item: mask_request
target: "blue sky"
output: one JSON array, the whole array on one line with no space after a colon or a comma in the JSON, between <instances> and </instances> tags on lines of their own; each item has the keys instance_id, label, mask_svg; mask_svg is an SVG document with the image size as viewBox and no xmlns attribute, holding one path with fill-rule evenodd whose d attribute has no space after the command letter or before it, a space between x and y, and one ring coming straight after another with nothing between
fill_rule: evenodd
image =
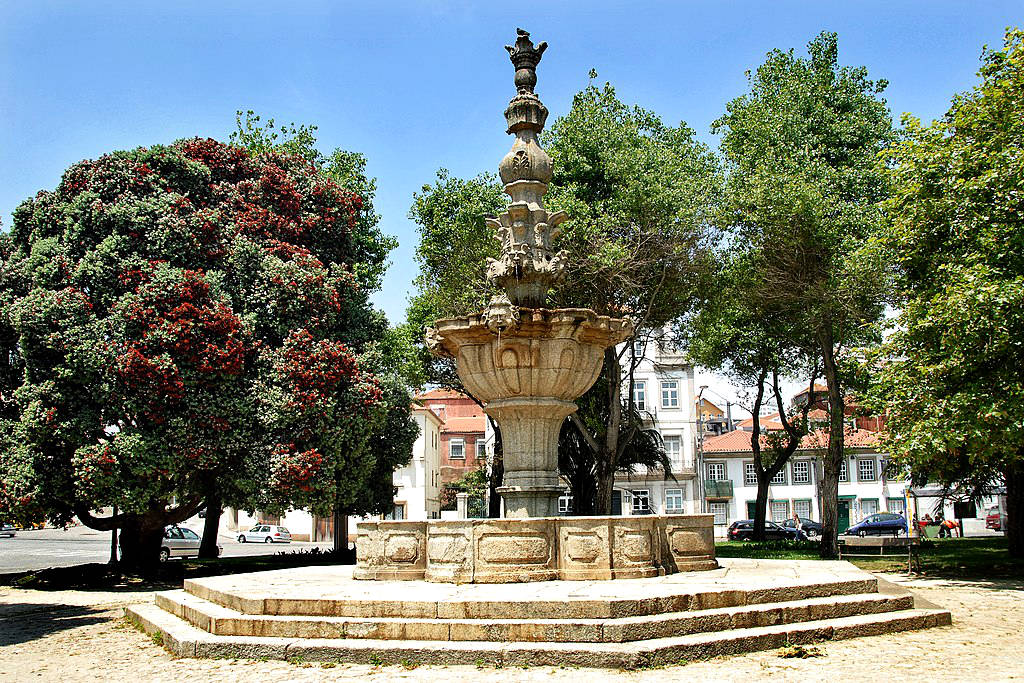
<instances>
[{"instance_id":1,"label":"blue sky","mask_svg":"<svg viewBox=\"0 0 1024 683\"><path fill-rule=\"evenodd\" d=\"M340 147L365 153L378 184L376 206L386 231L400 240L383 290L375 299L393 322L402 319L414 267L415 226L405 218L413 195L442 166L463 177L494 169L510 145L501 112L514 92L511 66L502 45L513 42L517 25L551 44L539 69L538 92L555 118L565 112L573 94L586 85L590 68L615 86L622 100L656 111L667 122L685 121L710 144L718 144L708 129L729 99L745 92L745 71L756 67L772 48L801 50L822 29L839 32L841 63L867 66L871 77L889 80L886 97L896 118L905 111L929 120L944 113L953 94L973 86L982 44L1000 45L1005 26L1021 23L1022 3L991 0L908 2L825 2L708 0L703 2L529 2L518 12L494 2L315 2L205 1L59 2L27 0L0 5L0 216L8 229L14 207L40 189L53 189L68 165L112 151L199 135L225 139L234 127L234 111L250 109L278 121L317 124L322 151Z\"/></svg>"}]
</instances>

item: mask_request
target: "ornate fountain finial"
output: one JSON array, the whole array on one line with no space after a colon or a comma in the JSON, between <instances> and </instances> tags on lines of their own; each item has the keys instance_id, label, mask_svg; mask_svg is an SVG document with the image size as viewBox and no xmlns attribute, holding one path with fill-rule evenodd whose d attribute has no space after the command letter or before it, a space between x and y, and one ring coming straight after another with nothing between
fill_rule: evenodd
<instances>
[{"instance_id":1,"label":"ornate fountain finial","mask_svg":"<svg viewBox=\"0 0 1024 683\"><path fill-rule=\"evenodd\" d=\"M547 43L542 41L535 47L530 39L530 33L517 27L517 39L514 46L505 45L505 49L509 52L512 63L516 66L515 83L519 94L532 93L537 81L535 69L547 47Z\"/></svg>"},{"instance_id":2,"label":"ornate fountain finial","mask_svg":"<svg viewBox=\"0 0 1024 683\"><path fill-rule=\"evenodd\" d=\"M501 245L501 258L489 260L488 277L506 291L509 300L495 303L536 308L544 306L548 290L564 276L566 253L554 251L552 241L559 232L558 225L567 218L563 212L550 213L544 208L542 199L552 175L552 160L538 144L537 136L543 129L548 112L534 91L537 80L535 70L548 44L544 41L534 46L528 32L518 28L515 46L505 46L516 69L515 80L517 92L506 109L507 133L517 136L512 148L499 164L499 174L512 201L508 209L496 219L488 219L488 225L495 229Z\"/></svg>"}]
</instances>

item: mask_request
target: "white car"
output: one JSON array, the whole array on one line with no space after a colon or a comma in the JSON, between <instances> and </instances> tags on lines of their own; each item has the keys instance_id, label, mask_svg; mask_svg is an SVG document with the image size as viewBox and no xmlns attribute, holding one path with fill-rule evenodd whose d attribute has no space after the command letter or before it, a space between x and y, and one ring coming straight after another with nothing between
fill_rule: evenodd
<instances>
[{"instance_id":1,"label":"white car","mask_svg":"<svg viewBox=\"0 0 1024 683\"><path fill-rule=\"evenodd\" d=\"M12 538L16 535L16 531L14 526L3 522L0 526L0 536L7 536Z\"/></svg>"},{"instance_id":2,"label":"white car","mask_svg":"<svg viewBox=\"0 0 1024 683\"><path fill-rule=\"evenodd\" d=\"M160 552L160 561L166 561L173 557L198 556L201 543L201 537L189 528L172 525L165 528L164 536ZM218 543L217 548L217 555L221 556L222 548Z\"/></svg>"},{"instance_id":3,"label":"white car","mask_svg":"<svg viewBox=\"0 0 1024 683\"><path fill-rule=\"evenodd\" d=\"M240 533L237 538L238 543L257 542L272 543L276 542L291 543L291 533L284 527L275 525L259 524L247 531Z\"/></svg>"}]
</instances>

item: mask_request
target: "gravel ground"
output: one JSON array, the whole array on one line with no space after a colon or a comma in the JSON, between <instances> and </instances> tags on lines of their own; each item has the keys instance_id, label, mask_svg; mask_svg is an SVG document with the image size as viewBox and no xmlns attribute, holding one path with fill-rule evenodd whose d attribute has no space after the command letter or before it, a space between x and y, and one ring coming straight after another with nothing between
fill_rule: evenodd
<instances>
[{"instance_id":1,"label":"gravel ground","mask_svg":"<svg viewBox=\"0 0 1024 683\"><path fill-rule=\"evenodd\" d=\"M654 670L629 672L551 668L505 669L466 667L420 667L299 664L274 661L175 659L120 618L123 605L152 600L152 592L37 591L0 588L0 681L137 681L144 682L217 681L318 681L349 680L480 681L587 680L656 681L675 680L744 681L767 678L802 681L854 679L861 681L923 680L1000 681L1024 677L1024 631L1020 628L1024 605L1024 581L959 581L883 577L903 585L925 599L952 610L953 627L827 643L817 646L823 656L805 659L782 658L777 650Z\"/></svg>"}]
</instances>

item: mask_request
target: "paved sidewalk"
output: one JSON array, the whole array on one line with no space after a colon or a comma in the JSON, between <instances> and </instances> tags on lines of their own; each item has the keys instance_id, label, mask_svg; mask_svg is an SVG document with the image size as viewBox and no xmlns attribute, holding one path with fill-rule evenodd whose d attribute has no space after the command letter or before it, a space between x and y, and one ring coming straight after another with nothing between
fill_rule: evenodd
<instances>
[{"instance_id":1,"label":"paved sidewalk","mask_svg":"<svg viewBox=\"0 0 1024 683\"><path fill-rule=\"evenodd\" d=\"M334 666L273 661L174 659L152 641L123 622L119 605L153 600L151 592L32 591L0 588L0 681L137 681L177 683L181 681L388 681L393 680L474 682L483 681L639 681L694 680L721 681L780 680L807 681L844 680L872 681L913 680L1001 681L1024 677L1024 633L1019 629L1024 608L1024 581L971 582L928 579L911 580L886 574L884 578L905 586L923 598L953 611L953 627L825 643L819 646L824 656L807 659L782 659L775 650L657 670L627 672L542 668L502 669L468 667Z\"/></svg>"}]
</instances>

